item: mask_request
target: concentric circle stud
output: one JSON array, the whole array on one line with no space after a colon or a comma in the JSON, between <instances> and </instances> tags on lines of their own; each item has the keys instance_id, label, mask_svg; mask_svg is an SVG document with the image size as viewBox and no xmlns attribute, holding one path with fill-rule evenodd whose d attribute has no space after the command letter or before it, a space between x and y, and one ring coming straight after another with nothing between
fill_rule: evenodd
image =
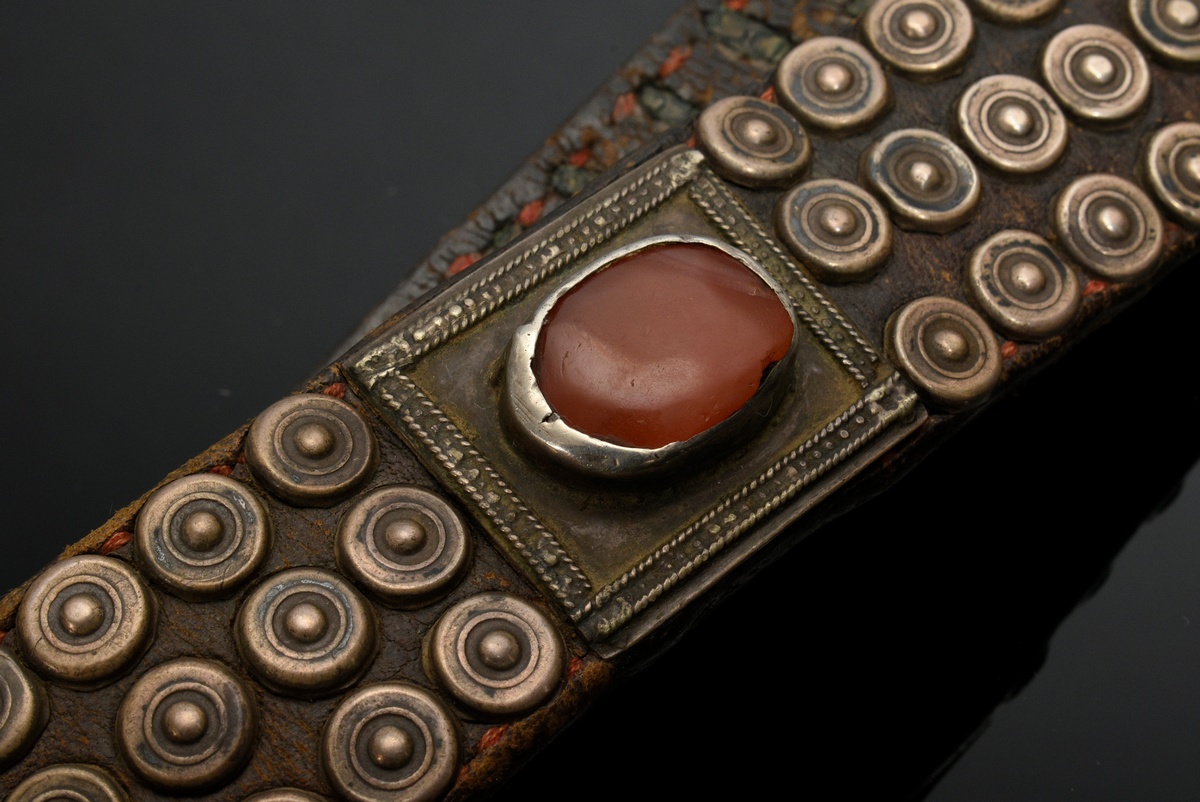
<instances>
[{"instance_id":1,"label":"concentric circle stud","mask_svg":"<svg viewBox=\"0 0 1200 802\"><path fill-rule=\"evenodd\" d=\"M37 740L48 722L49 706L44 689L40 681L20 665L7 650L0 649L0 770L7 768L25 755Z\"/></svg>"},{"instance_id":2,"label":"concentric circle stud","mask_svg":"<svg viewBox=\"0 0 1200 802\"><path fill-rule=\"evenodd\" d=\"M957 124L969 148L982 160L1002 170L1021 173L1035 172L1051 166L1064 152L1067 142L1067 127L1065 118L1055 102L1041 86L1025 78L1011 75L996 75L982 79L969 87L960 99L957 109Z\"/></svg>"},{"instance_id":3,"label":"concentric circle stud","mask_svg":"<svg viewBox=\"0 0 1200 802\"><path fill-rule=\"evenodd\" d=\"M514 596L493 592L468 598L445 611L433 628L426 643L428 662L436 678L463 704L487 714L506 715L525 711L540 703L555 690L562 675L565 649L560 636L550 621L538 608Z\"/></svg>"},{"instance_id":4,"label":"concentric circle stud","mask_svg":"<svg viewBox=\"0 0 1200 802\"><path fill-rule=\"evenodd\" d=\"M83 555L64 560L51 566L31 585L18 612L17 628L26 658L40 671L64 683L80 685L102 684L114 678L132 664L148 646L154 635L156 611L154 596L138 573L127 564L114 558L95 555Z\"/></svg>"},{"instance_id":5,"label":"concentric circle stud","mask_svg":"<svg viewBox=\"0 0 1200 802\"><path fill-rule=\"evenodd\" d=\"M245 798L242 802L327 802L325 797L297 788L280 788L267 791L259 792Z\"/></svg>"},{"instance_id":6,"label":"concentric circle stud","mask_svg":"<svg viewBox=\"0 0 1200 802\"><path fill-rule=\"evenodd\" d=\"M951 298L928 296L910 302L891 316L886 326L886 340L889 353L893 360L932 403L950 410L962 409L980 403L996 387L1001 375L1001 361L999 345L983 318L967 305Z\"/></svg>"},{"instance_id":7,"label":"concentric circle stud","mask_svg":"<svg viewBox=\"0 0 1200 802\"><path fill-rule=\"evenodd\" d=\"M318 568L295 568L270 576L255 587L242 604L235 623L235 633L242 656L264 683L283 692L304 696L336 691L356 680L368 668L378 645L377 627L374 614L365 598L339 575Z\"/></svg>"},{"instance_id":8,"label":"concentric circle stud","mask_svg":"<svg viewBox=\"0 0 1200 802\"><path fill-rule=\"evenodd\" d=\"M979 12L996 21L1004 23L1017 24L1029 22L1049 15L1058 8L1062 0L973 0L973 5Z\"/></svg>"},{"instance_id":9,"label":"concentric circle stud","mask_svg":"<svg viewBox=\"0 0 1200 802\"><path fill-rule=\"evenodd\" d=\"M164 790L191 792L219 788L238 773L251 756L257 737L257 712L249 692L227 668L216 662L192 658L181 658L159 665L139 678L122 701L117 718L117 741L125 761L148 783Z\"/></svg>"},{"instance_id":10,"label":"concentric circle stud","mask_svg":"<svg viewBox=\"0 0 1200 802\"><path fill-rule=\"evenodd\" d=\"M251 425L245 446L246 460L255 477L278 496L298 506L328 506L344 498L372 474L378 461L378 447L374 436L365 419L346 402L320 394L303 394L288 397L269 407Z\"/></svg>"},{"instance_id":11,"label":"concentric circle stud","mask_svg":"<svg viewBox=\"0 0 1200 802\"><path fill-rule=\"evenodd\" d=\"M226 595L244 584L261 566L270 550L271 526L265 506L249 488L234 480L215 474L186 476L159 489L149 498L139 514L135 531L135 545L140 563L154 579L180 597L196 600Z\"/></svg>"},{"instance_id":12,"label":"concentric circle stud","mask_svg":"<svg viewBox=\"0 0 1200 802\"><path fill-rule=\"evenodd\" d=\"M789 52L776 68L775 85L780 102L806 124L832 131L848 131L869 125L887 109L890 101L890 89L885 75L876 59L862 46L851 40L833 37L818 37L805 42Z\"/></svg>"},{"instance_id":13,"label":"concentric circle stud","mask_svg":"<svg viewBox=\"0 0 1200 802\"><path fill-rule=\"evenodd\" d=\"M1167 126L1154 134L1147 144L1143 161L1147 182L1157 198L1168 210L1182 221L1194 226L1200 226L1200 123L1176 123Z\"/></svg>"},{"instance_id":14,"label":"concentric circle stud","mask_svg":"<svg viewBox=\"0 0 1200 802\"><path fill-rule=\"evenodd\" d=\"M1200 63L1200 0L1129 0L1129 11L1132 23L1138 35L1149 48L1166 60L1188 64Z\"/></svg>"},{"instance_id":15,"label":"concentric circle stud","mask_svg":"<svg viewBox=\"0 0 1200 802\"><path fill-rule=\"evenodd\" d=\"M399 605L419 603L449 586L461 573L469 558L470 542L462 517L441 497L420 488L405 486L389 486L374 490L356 502L346 513L339 526L335 547L339 567L363 588L386 603Z\"/></svg>"},{"instance_id":16,"label":"concentric circle stud","mask_svg":"<svg viewBox=\"0 0 1200 802\"><path fill-rule=\"evenodd\" d=\"M1026 231L1010 230L996 234L977 247L972 255L967 274L968 290L977 304L1001 331L1018 340L1037 340L1061 331L1074 317L1082 299L1080 283L1074 271L1059 258L1048 242L1038 235Z\"/></svg>"},{"instance_id":17,"label":"concentric circle stud","mask_svg":"<svg viewBox=\"0 0 1200 802\"><path fill-rule=\"evenodd\" d=\"M892 249L892 227L884 209L868 192L851 183L835 179L824 179L801 184L783 196L776 209L776 227L779 235L798 258L822 280L830 282L863 281L873 276L889 257Z\"/></svg>"},{"instance_id":18,"label":"concentric circle stud","mask_svg":"<svg viewBox=\"0 0 1200 802\"><path fill-rule=\"evenodd\" d=\"M1083 119L1102 122L1121 120L1135 113L1147 100L1150 88L1150 76L1146 60L1130 40L1115 30L1103 26L1087 24L1064 29L1051 39L1042 53L1042 73L1048 88L1067 110Z\"/></svg>"},{"instance_id":19,"label":"concentric circle stud","mask_svg":"<svg viewBox=\"0 0 1200 802\"><path fill-rule=\"evenodd\" d=\"M961 0L877 0L868 9L863 18L863 31L870 47L887 63L899 71L918 76L934 76L951 71L963 62L969 50L974 34L974 27L969 10Z\"/></svg>"},{"instance_id":20,"label":"concentric circle stud","mask_svg":"<svg viewBox=\"0 0 1200 802\"><path fill-rule=\"evenodd\" d=\"M405 683L386 683L364 687L343 700L326 724L321 746L321 760L328 780L341 797L356 802L422 802L438 798L453 779L458 763L458 739L451 716L435 697L419 687Z\"/></svg>"},{"instance_id":21,"label":"concentric circle stud","mask_svg":"<svg viewBox=\"0 0 1200 802\"><path fill-rule=\"evenodd\" d=\"M700 115L697 125L698 142L718 172L735 183L756 187L786 184L801 174L808 165L811 155L811 145L808 137L794 118L781 107L758 98L734 95L712 103Z\"/></svg>"},{"instance_id":22,"label":"concentric circle stud","mask_svg":"<svg viewBox=\"0 0 1200 802\"><path fill-rule=\"evenodd\" d=\"M880 195L890 208L899 226L924 231L945 232L965 224L978 203L980 194L979 179L974 166L962 150L945 137L934 132L917 129L904 129L889 134L874 144L864 156L863 170L865 182Z\"/></svg>"},{"instance_id":23,"label":"concentric circle stud","mask_svg":"<svg viewBox=\"0 0 1200 802\"><path fill-rule=\"evenodd\" d=\"M106 771L95 766L80 764L62 764L46 768L30 776L16 787L7 798L5 802L129 802L129 798L119 782Z\"/></svg>"},{"instance_id":24,"label":"concentric circle stud","mask_svg":"<svg viewBox=\"0 0 1200 802\"><path fill-rule=\"evenodd\" d=\"M1080 263L1102 278L1116 282L1133 280L1147 274L1155 265L1162 250L1163 231L1161 217L1148 196L1130 181L1111 175L1093 174L1076 179L1064 189L1056 201L1053 213L1054 227L1064 246Z\"/></svg>"}]
</instances>

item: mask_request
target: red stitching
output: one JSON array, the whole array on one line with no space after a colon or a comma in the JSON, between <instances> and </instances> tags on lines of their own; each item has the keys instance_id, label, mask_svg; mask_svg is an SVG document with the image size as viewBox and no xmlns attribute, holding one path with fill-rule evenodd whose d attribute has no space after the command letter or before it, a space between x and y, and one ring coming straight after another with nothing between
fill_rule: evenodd
<instances>
[{"instance_id":1,"label":"red stitching","mask_svg":"<svg viewBox=\"0 0 1200 802\"><path fill-rule=\"evenodd\" d=\"M481 258L481 254L477 252L473 252L458 256L449 265L446 275L450 277L467 269Z\"/></svg>"},{"instance_id":2,"label":"red stitching","mask_svg":"<svg viewBox=\"0 0 1200 802\"><path fill-rule=\"evenodd\" d=\"M771 103L776 103L776 94L773 86L769 86L760 96L760 98Z\"/></svg>"},{"instance_id":3,"label":"red stitching","mask_svg":"<svg viewBox=\"0 0 1200 802\"><path fill-rule=\"evenodd\" d=\"M506 724L491 728L481 737L476 748L476 753L484 751L494 746L501 740L509 725Z\"/></svg>"},{"instance_id":4,"label":"red stitching","mask_svg":"<svg viewBox=\"0 0 1200 802\"><path fill-rule=\"evenodd\" d=\"M619 96L614 104L611 115L613 123L618 123L630 116L637 109L637 99L633 92L629 92Z\"/></svg>"},{"instance_id":5,"label":"red stitching","mask_svg":"<svg viewBox=\"0 0 1200 802\"><path fill-rule=\"evenodd\" d=\"M568 158L568 162L573 166L581 168L589 161L592 155L590 148L582 148L572 153Z\"/></svg>"},{"instance_id":6,"label":"red stitching","mask_svg":"<svg viewBox=\"0 0 1200 802\"><path fill-rule=\"evenodd\" d=\"M749 0L724 0L724 5L729 9L733 11L741 11L745 9L749 2Z\"/></svg>"},{"instance_id":7,"label":"red stitching","mask_svg":"<svg viewBox=\"0 0 1200 802\"><path fill-rule=\"evenodd\" d=\"M526 228L535 223L542 215L544 211L546 203L545 199L537 199L526 204L521 210L517 217L518 224Z\"/></svg>"},{"instance_id":8,"label":"red stitching","mask_svg":"<svg viewBox=\"0 0 1200 802\"><path fill-rule=\"evenodd\" d=\"M1088 282L1084 289L1083 293L1084 297L1094 294L1102 292L1111 286L1109 282L1093 279Z\"/></svg>"},{"instance_id":9,"label":"red stitching","mask_svg":"<svg viewBox=\"0 0 1200 802\"><path fill-rule=\"evenodd\" d=\"M670 51L667 57L659 67L658 75L660 79L664 79L676 72L681 68L692 55L692 47L689 45L682 45L674 48Z\"/></svg>"},{"instance_id":10,"label":"red stitching","mask_svg":"<svg viewBox=\"0 0 1200 802\"><path fill-rule=\"evenodd\" d=\"M218 465L209 469L209 473L215 474L227 477L233 473L233 467L228 465Z\"/></svg>"},{"instance_id":11,"label":"red stitching","mask_svg":"<svg viewBox=\"0 0 1200 802\"><path fill-rule=\"evenodd\" d=\"M584 663L582 659L578 657L574 657L570 662L567 673L567 680L570 680L583 669Z\"/></svg>"},{"instance_id":12,"label":"red stitching","mask_svg":"<svg viewBox=\"0 0 1200 802\"><path fill-rule=\"evenodd\" d=\"M343 382L337 382L329 385L321 391L324 395L339 399L344 399L347 389L347 384Z\"/></svg>"},{"instance_id":13,"label":"red stitching","mask_svg":"<svg viewBox=\"0 0 1200 802\"><path fill-rule=\"evenodd\" d=\"M101 547L100 552L101 555L107 555L129 543L132 539L132 533L123 530L116 533L109 537Z\"/></svg>"},{"instance_id":14,"label":"red stitching","mask_svg":"<svg viewBox=\"0 0 1200 802\"><path fill-rule=\"evenodd\" d=\"M1001 348L1001 354L1003 359L1008 359L1016 355L1019 347L1014 341L1005 341Z\"/></svg>"},{"instance_id":15,"label":"red stitching","mask_svg":"<svg viewBox=\"0 0 1200 802\"><path fill-rule=\"evenodd\" d=\"M9 632L7 631L0 631L0 643L3 643L4 639L8 636Z\"/></svg>"}]
</instances>

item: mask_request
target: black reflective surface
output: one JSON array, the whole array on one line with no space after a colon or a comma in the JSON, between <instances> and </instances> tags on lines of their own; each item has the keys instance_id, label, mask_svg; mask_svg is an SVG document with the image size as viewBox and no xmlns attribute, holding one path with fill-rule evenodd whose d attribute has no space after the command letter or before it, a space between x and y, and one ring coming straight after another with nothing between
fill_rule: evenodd
<instances>
[{"instance_id":1,"label":"black reflective surface","mask_svg":"<svg viewBox=\"0 0 1200 802\"><path fill-rule=\"evenodd\" d=\"M16 585L173 468L256 413L324 362L330 350L434 243L509 173L667 14L671 3L477 3L443 8L269 5L106 9L42 4L0 9L0 304L5 376L0 587ZM619 688L519 776L502 798L613 797L675 794L903 798L918 794L1010 692L1023 688L928 796L935 800L1195 799L1200 792L1200 600L1195 477L1161 516L1142 526L1184 480L1200 449L1194 370L1196 266L1187 266L1155 288L1150 297L1012 396L988 409L894 488L785 554L649 669Z\"/></svg>"}]
</instances>

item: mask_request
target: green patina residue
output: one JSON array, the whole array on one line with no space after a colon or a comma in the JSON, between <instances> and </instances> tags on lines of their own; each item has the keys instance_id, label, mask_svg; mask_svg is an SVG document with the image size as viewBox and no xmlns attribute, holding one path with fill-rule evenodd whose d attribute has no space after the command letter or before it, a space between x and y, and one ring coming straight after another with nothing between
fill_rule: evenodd
<instances>
[{"instance_id":1,"label":"green patina residue","mask_svg":"<svg viewBox=\"0 0 1200 802\"><path fill-rule=\"evenodd\" d=\"M564 164L555 169L551 177L551 185L555 191L564 197L572 197L584 188L594 177L594 173L586 169L569 164Z\"/></svg>"},{"instance_id":2,"label":"green patina residue","mask_svg":"<svg viewBox=\"0 0 1200 802\"><path fill-rule=\"evenodd\" d=\"M644 86L639 92L638 97L639 103L656 118L673 126L683 123L692 117L696 111L695 107L671 91L653 86Z\"/></svg>"},{"instance_id":3,"label":"green patina residue","mask_svg":"<svg viewBox=\"0 0 1200 802\"><path fill-rule=\"evenodd\" d=\"M710 34L717 39L751 58L773 64L778 63L792 46L788 39L763 23L726 8L722 8L706 15L705 24Z\"/></svg>"},{"instance_id":4,"label":"green patina residue","mask_svg":"<svg viewBox=\"0 0 1200 802\"><path fill-rule=\"evenodd\" d=\"M516 220L511 220L496 231L493 237L493 246L498 249L503 247L520 235L524 229Z\"/></svg>"}]
</instances>

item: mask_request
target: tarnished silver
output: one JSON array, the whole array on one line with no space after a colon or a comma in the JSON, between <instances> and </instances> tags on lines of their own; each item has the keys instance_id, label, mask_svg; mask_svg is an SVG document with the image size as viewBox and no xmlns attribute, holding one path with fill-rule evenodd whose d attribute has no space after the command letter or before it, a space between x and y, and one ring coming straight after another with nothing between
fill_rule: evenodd
<instances>
[{"instance_id":1,"label":"tarnished silver","mask_svg":"<svg viewBox=\"0 0 1200 802\"><path fill-rule=\"evenodd\" d=\"M959 130L970 149L982 160L1002 170L1021 173L1036 172L1047 168L1060 158L1067 145L1067 125L1064 115L1049 94L1038 84L1028 79L1013 75L994 75L982 79L971 85L958 101L956 120Z\"/></svg>"},{"instance_id":2,"label":"tarnished silver","mask_svg":"<svg viewBox=\"0 0 1200 802\"><path fill-rule=\"evenodd\" d=\"M777 233L804 265L824 281L837 283L866 280L874 276L892 252L892 225L882 205L868 192L852 183L836 179L822 179L801 184L784 195L776 207L775 224Z\"/></svg>"},{"instance_id":3,"label":"tarnished silver","mask_svg":"<svg viewBox=\"0 0 1200 802\"><path fill-rule=\"evenodd\" d=\"M318 568L296 568L283 571L266 578L252 590L239 609L235 623L235 633L239 649L247 664L264 683L284 693L301 696L319 695L341 689L353 682L367 669L377 649L378 638L375 614L366 599L338 574Z\"/></svg>"},{"instance_id":4,"label":"tarnished silver","mask_svg":"<svg viewBox=\"0 0 1200 802\"><path fill-rule=\"evenodd\" d=\"M1159 201L1178 219L1193 226L1200 226L1200 124L1192 122L1170 124L1156 132L1148 142L1143 154L1143 169L1147 183Z\"/></svg>"},{"instance_id":5,"label":"tarnished silver","mask_svg":"<svg viewBox=\"0 0 1200 802\"><path fill-rule=\"evenodd\" d=\"M267 557L271 543L271 524L266 508L257 496L244 484L217 474L200 474L181 478L157 490L147 501L138 516L134 542L139 561L149 575L176 595L187 599L198 600L222 596L234 591L250 579Z\"/></svg>"},{"instance_id":6,"label":"tarnished silver","mask_svg":"<svg viewBox=\"0 0 1200 802\"><path fill-rule=\"evenodd\" d=\"M926 296L910 302L894 313L887 322L885 338L889 354L896 363L932 402L946 410L959 410L982 402L1000 381L1002 365L999 345L984 319L966 304L948 297Z\"/></svg>"},{"instance_id":7,"label":"tarnished silver","mask_svg":"<svg viewBox=\"0 0 1200 802\"><path fill-rule=\"evenodd\" d=\"M1133 114L1144 105L1149 95L1151 80L1145 58L1129 39L1115 30L1101 25L1085 24L1071 27L1061 31L1050 40L1043 51L1041 69L1046 85L1064 108L1082 119L1101 122L1121 120Z\"/></svg>"},{"instance_id":8,"label":"tarnished silver","mask_svg":"<svg viewBox=\"0 0 1200 802\"><path fill-rule=\"evenodd\" d=\"M949 72L962 64L968 54L974 35L974 24L967 6L960 0L876 0L867 10L862 19L862 30L870 47L886 62L897 70L917 76L931 77Z\"/></svg>"},{"instance_id":9,"label":"tarnished silver","mask_svg":"<svg viewBox=\"0 0 1200 802\"><path fill-rule=\"evenodd\" d=\"M19 609L16 623L24 655L36 669L64 683L80 685L102 684L113 679L131 665L150 644L155 631L156 603L152 593L135 569L118 559L96 555L82 555L57 562L41 574L29 588Z\"/></svg>"},{"instance_id":10,"label":"tarnished silver","mask_svg":"<svg viewBox=\"0 0 1200 802\"><path fill-rule=\"evenodd\" d=\"M400 682L370 685L352 693L341 702L326 724L321 742L321 762L329 782L342 798L356 802L424 802L438 798L452 780L458 767L458 736L451 716L436 696L417 686Z\"/></svg>"},{"instance_id":11,"label":"tarnished silver","mask_svg":"<svg viewBox=\"0 0 1200 802\"><path fill-rule=\"evenodd\" d=\"M129 797L118 781L105 770L95 766L83 764L60 764L43 769L30 776L16 787L7 798L5 802L129 802Z\"/></svg>"},{"instance_id":12,"label":"tarnished silver","mask_svg":"<svg viewBox=\"0 0 1200 802\"><path fill-rule=\"evenodd\" d=\"M1106 174L1093 174L1076 179L1061 192L1055 202L1052 220L1061 242L1071 255L1092 272L1107 280L1116 282L1133 280L1148 274L1156 265L1163 247L1163 227L1161 217L1151 200L1140 188L1123 178Z\"/></svg>"},{"instance_id":13,"label":"tarnished silver","mask_svg":"<svg viewBox=\"0 0 1200 802\"><path fill-rule=\"evenodd\" d=\"M352 492L374 472L378 459L378 447L373 433L361 414L346 402L321 394L301 394L288 397L274 404L258 416L250 427L245 446L246 461L255 477L276 495L298 506L328 506L339 501Z\"/></svg>"},{"instance_id":14,"label":"tarnished silver","mask_svg":"<svg viewBox=\"0 0 1200 802\"><path fill-rule=\"evenodd\" d=\"M973 251L967 273L967 289L976 303L1002 332L1016 339L1035 340L1057 333L1074 318L1082 299L1082 289L1074 270L1063 262L1045 239L1029 231L1007 230L992 236Z\"/></svg>"},{"instance_id":15,"label":"tarnished silver","mask_svg":"<svg viewBox=\"0 0 1200 802\"><path fill-rule=\"evenodd\" d=\"M506 593L490 592L468 598L445 611L431 630L425 644L428 665L436 679L464 704L487 714L503 716L526 711L544 701L558 686L564 669L565 649L560 635L548 617L529 602Z\"/></svg>"},{"instance_id":16,"label":"tarnished silver","mask_svg":"<svg viewBox=\"0 0 1200 802\"><path fill-rule=\"evenodd\" d=\"M329 802L326 798L317 794L296 788L280 788L267 791L259 792L245 798L242 802Z\"/></svg>"},{"instance_id":17,"label":"tarnished silver","mask_svg":"<svg viewBox=\"0 0 1200 802\"><path fill-rule=\"evenodd\" d=\"M1158 55L1169 61L1190 64L1200 62L1200 2L1196 0L1128 0L1128 9L1134 29L1145 44Z\"/></svg>"},{"instance_id":18,"label":"tarnished silver","mask_svg":"<svg viewBox=\"0 0 1200 802\"><path fill-rule=\"evenodd\" d=\"M774 81L779 102L806 124L832 131L849 131L867 126L887 110L891 99L890 87L881 66L866 48L852 40L836 37L816 37L794 48L785 56L776 69Z\"/></svg>"},{"instance_id":19,"label":"tarnished silver","mask_svg":"<svg viewBox=\"0 0 1200 802\"><path fill-rule=\"evenodd\" d=\"M785 392L800 328L791 303L777 280L745 252L711 237L662 235L644 238L616 250L593 262L544 299L529 322L517 328L512 338L505 374L504 412L507 426L539 454L574 470L597 477L636 476L664 470L693 458L701 451L762 424L781 393ZM666 243L703 244L720 250L736 259L754 273L773 291L792 322L793 336L788 352L764 377L756 394L730 417L694 437L655 448L644 448L620 445L587 434L572 427L554 411L539 387L533 367L539 334L549 314L560 299L589 276L613 263L645 249Z\"/></svg>"},{"instance_id":20,"label":"tarnished silver","mask_svg":"<svg viewBox=\"0 0 1200 802\"><path fill-rule=\"evenodd\" d=\"M967 223L977 204L980 194L979 178L974 165L962 150L943 135L922 129L903 129L888 134L870 147L863 158L863 180L889 205L898 226L924 231L945 232Z\"/></svg>"},{"instance_id":21,"label":"tarnished silver","mask_svg":"<svg viewBox=\"0 0 1200 802\"><path fill-rule=\"evenodd\" d=\"M981 13L999 22L1017 24L1029 22L1051 14L1061 5L1062 0L972 0L972 5Z\"/></svg>"},{"instance_id":22,"label":"tarnished silver","mask_svg":"<svg viewBox=\"0 0 1200 802\"><path fill-rule=\"evenodd\" d=\"M42 682L24 668L6 649L0 647L0 770L7 768L26 754L40 736L48 721L50 709Z\"/></svg>"},{"instance_id":23,"label":"tarnished silver","mask_svg":"<svg viewBox=\"0 0 1200 802\"><path fill-rule=\"evenodd\" d=\"M461 574L469 559L471 541L462 517L439 495L417 487L393 485L376 489L359 499L346 513L339 525L335 543L335 553L339 567L363 588L386 603L397 605L418 604L450 586Z\"/></svg>"},{"instance_id":24,"label":"tarnished silver","mask_svg":"<svg viewBox=\"0 0 1200 802\"><path fill-rule=\"evenodd\" d=\"M219 788L235 776L249 760L258 736L258 716L253 697L229 669L214 661L182 657L157 666L140 677L123 699L117 715L116 740L124 759L143 780L159 789L182 792L195 792Z\"/></svg>"},{"instance_id":25,"label":"tarnished silver","mask_svg":"<svg viewBox=\"0 0 1200 802\"><path fill-rule=\"evenodd\" d=\"M753 187L773 186L787 184L801 175L808 165L812 152L809 138L797 121L780 106L755 97L731 96L712 103L701 112L696 127L698 143L719 173L734 182Z\"/></svg>"}]
</instances>

